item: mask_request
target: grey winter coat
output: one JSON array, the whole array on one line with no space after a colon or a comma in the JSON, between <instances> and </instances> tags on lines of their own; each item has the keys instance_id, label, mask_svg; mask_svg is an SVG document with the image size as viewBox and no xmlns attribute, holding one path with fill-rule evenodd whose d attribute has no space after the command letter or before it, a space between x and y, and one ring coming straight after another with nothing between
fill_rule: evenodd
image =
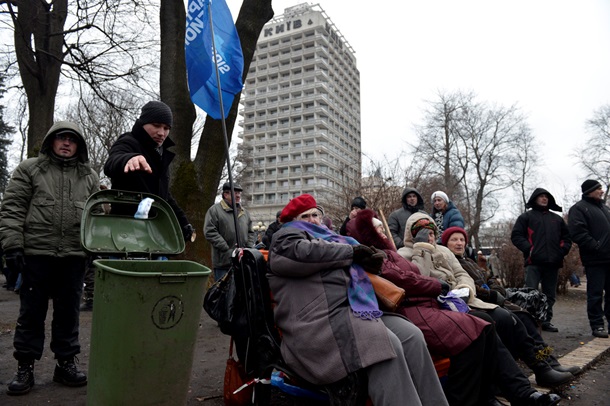
<instances>
[{"instance_id":1,"label":"grey winter coat","mask_svg":"<svg viewBox=\"0 0 610 406\"><path fill-rule=\"evenodd\" d=\"M206 239L212 246L212 259L213 267L218 268L229 268L231 264L231 254L236 246L237 241L233 216L233 208L222 199L220 202L213 205L206 213L204 223L204 235ZM238 217L238 224L240 239L242 243L247 247L253 247L255 240L255 236L249 214L246 210L240 207Z\"/></svg>"},{"instance_id":2,"label":"grey winter coat","mask_svg":"<svg viewBox=\"0 0 610 406\"><path fill-rule=\"evenodd\" d=\"M83 208L88 197L99 189L99 176L88 166L88 152L81 130L76 124L69 122L58 122L51 127L43 139L39 156L22 161L16 168L6 189L0 212L0 234L2 247L5 252L17 249L23 249L26 255L42 255L58 257L76 256L85 257L80 240L80 227ZM52 145L56 132L69 128L79 136L77 153L74 157L67 159L59 157L52 152Z\"/></svg>"},{"instance_id":3,"label":"grey winter coat","mask_svg":"<svg viewBox=\"0 0 610 406\"><path fill-rule=\"evenodd\" d=\"M288 366L305 379L315 384L328 384L339 380L357 370L396 356L388 338L387 329L381 319L365 320L355 317L348 303L347 292L350 279L347 269L352 263L353 250L350 245L329 242L314 238L304 231L289 227L283 227L274 234L269 255L269 283L276 305L274 312L276 323L282 333L281 353Z\"/></svg>"}]
</instances>

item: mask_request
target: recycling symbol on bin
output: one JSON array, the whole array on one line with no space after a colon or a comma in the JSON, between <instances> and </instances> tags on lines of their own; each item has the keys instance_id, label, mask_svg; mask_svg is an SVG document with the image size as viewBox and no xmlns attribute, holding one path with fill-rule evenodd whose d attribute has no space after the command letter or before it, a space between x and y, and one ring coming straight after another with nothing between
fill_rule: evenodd
<instances>
[{"instance_id":1,"label":"recycling symbol on bin","mask_svg":"<svg viewBox=\"0 0 610 406\"><path fill-rule=\"evenodd\" d=\"M175 296L166 296L157 301L151 313L151 318L156 327L160 329L168 329L172 328L178 324L183 316L184 310L184 304L181 299Z\"/></svg>"}]
</instances>

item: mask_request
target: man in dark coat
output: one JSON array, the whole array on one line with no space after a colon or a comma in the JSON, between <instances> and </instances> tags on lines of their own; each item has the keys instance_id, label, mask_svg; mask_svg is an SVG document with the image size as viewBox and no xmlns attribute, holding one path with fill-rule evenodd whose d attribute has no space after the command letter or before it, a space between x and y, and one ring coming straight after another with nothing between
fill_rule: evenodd
<instances>
[{"instance_id":1,"label":"man in dark coat","mask_svg":"<svg viewBox=\"0 0 610 406\"><path fill-rule=\"evenodd\" d=\"M168 137L173 119L171 110L165 103L158 101L150 101L142 107L141 114L135 123L131 131L120 136L110 149L109 156L104 166L104 172L111 180L113 189L148 193L156 195L167 201L172 208L177 217L186 241L190 240L194 230L188 219L171 194L169 188L170 173L169 168L175 154L167 149L175 145L173 141ZM127 208L114 205L111 209L113 213L132 215L136 212L131 207Z\"/></svg>"},{"instance_id":2,"label":"man in dark coat","mask_svg":"<svg viewBox=\"0 0 610 406\"><path fill-rule=\"evenodd\" d=\"M536 187L526 205L526 209L530 209L518 217L511 234L511 241L523 254L525 261L525 286L537 289L541 283L542 291L547 297L549 306L546 320L543 320L542 329L551 332L557 332L558 328L551 323L553 314L552 309L555 301L559 268L563 266L563 260L570 250L572 245L567 226L561 216L551 212L551 210L561 212L562 208L556 204L554 197L545 189Z\"/></svg>"},{"instance_id":3,"label":"man in dark coat","mask_svg":"<svg viewBox=\"0 0 610 406\"><path fill-rule=\"evenodd\" d=\"M396 249L399 249L404 246L405 225L409 217L416 212L425 212L424 207L424 201L420 193L416 189L407 187L403 191L401 200L402 208L398 209L391 213L388 219L388 224Z\"/></svg>"},{"instance_id":4,"label":"man in dark coat","mask_svg":"<svg viewBox=\"0 0 610 406\"><path fill-rule=\"evenodd\" d=\"M574 242L578 244L581 260L584 266L587 279L587 313L594 337L608 338L608 334L604 326L604 314L607 321L610 321L610 299L608 295L610 288L610 231L610 211L603 200L604 192L600 183L594 180L586 180L582 185L582 199L569 209L568 224L570 234Z\"/></svg>"}]
</instances>

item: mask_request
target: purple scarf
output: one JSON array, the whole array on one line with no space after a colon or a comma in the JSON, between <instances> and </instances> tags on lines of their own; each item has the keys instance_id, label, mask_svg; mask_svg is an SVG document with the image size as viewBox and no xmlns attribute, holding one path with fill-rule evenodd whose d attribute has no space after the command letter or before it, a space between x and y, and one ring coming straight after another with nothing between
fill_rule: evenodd
<instances>
[{"instance_id":1,"label":"purple scarf","mask_svg":"<svg viewBox=\"0 0 610 406\"><path fill-rule=\"evenodd\" d=\"M379 308L373 287L365 271L358 264L352 264L349 269L350 279L350 283L348 287L348 298L353 314L362 319L378 319L383 313ZM325 227L302 221L293 221L284 224L282 227L292 227L306 232L316 238L331 242L353 245L359 244L355 239L337 234Z\"/></svg>"}]
</instances>

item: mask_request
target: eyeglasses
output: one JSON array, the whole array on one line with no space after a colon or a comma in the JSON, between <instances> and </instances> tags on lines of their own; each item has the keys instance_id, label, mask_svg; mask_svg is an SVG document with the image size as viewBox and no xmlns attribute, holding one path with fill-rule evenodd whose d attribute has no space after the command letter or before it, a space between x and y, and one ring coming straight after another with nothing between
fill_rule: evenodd
<instances>
[{"instance_id":1,"label":"eyeglasses","mask_svg":"<svg viewBox=\"0 0 610 406\"><path fill-rule=\"evenodd\" d=\"M78 141L76 136L64 133L62 134L56 134L55 137L56 140L72 142L73 143L77 143Z\"/></svg>"}]
</instances>

